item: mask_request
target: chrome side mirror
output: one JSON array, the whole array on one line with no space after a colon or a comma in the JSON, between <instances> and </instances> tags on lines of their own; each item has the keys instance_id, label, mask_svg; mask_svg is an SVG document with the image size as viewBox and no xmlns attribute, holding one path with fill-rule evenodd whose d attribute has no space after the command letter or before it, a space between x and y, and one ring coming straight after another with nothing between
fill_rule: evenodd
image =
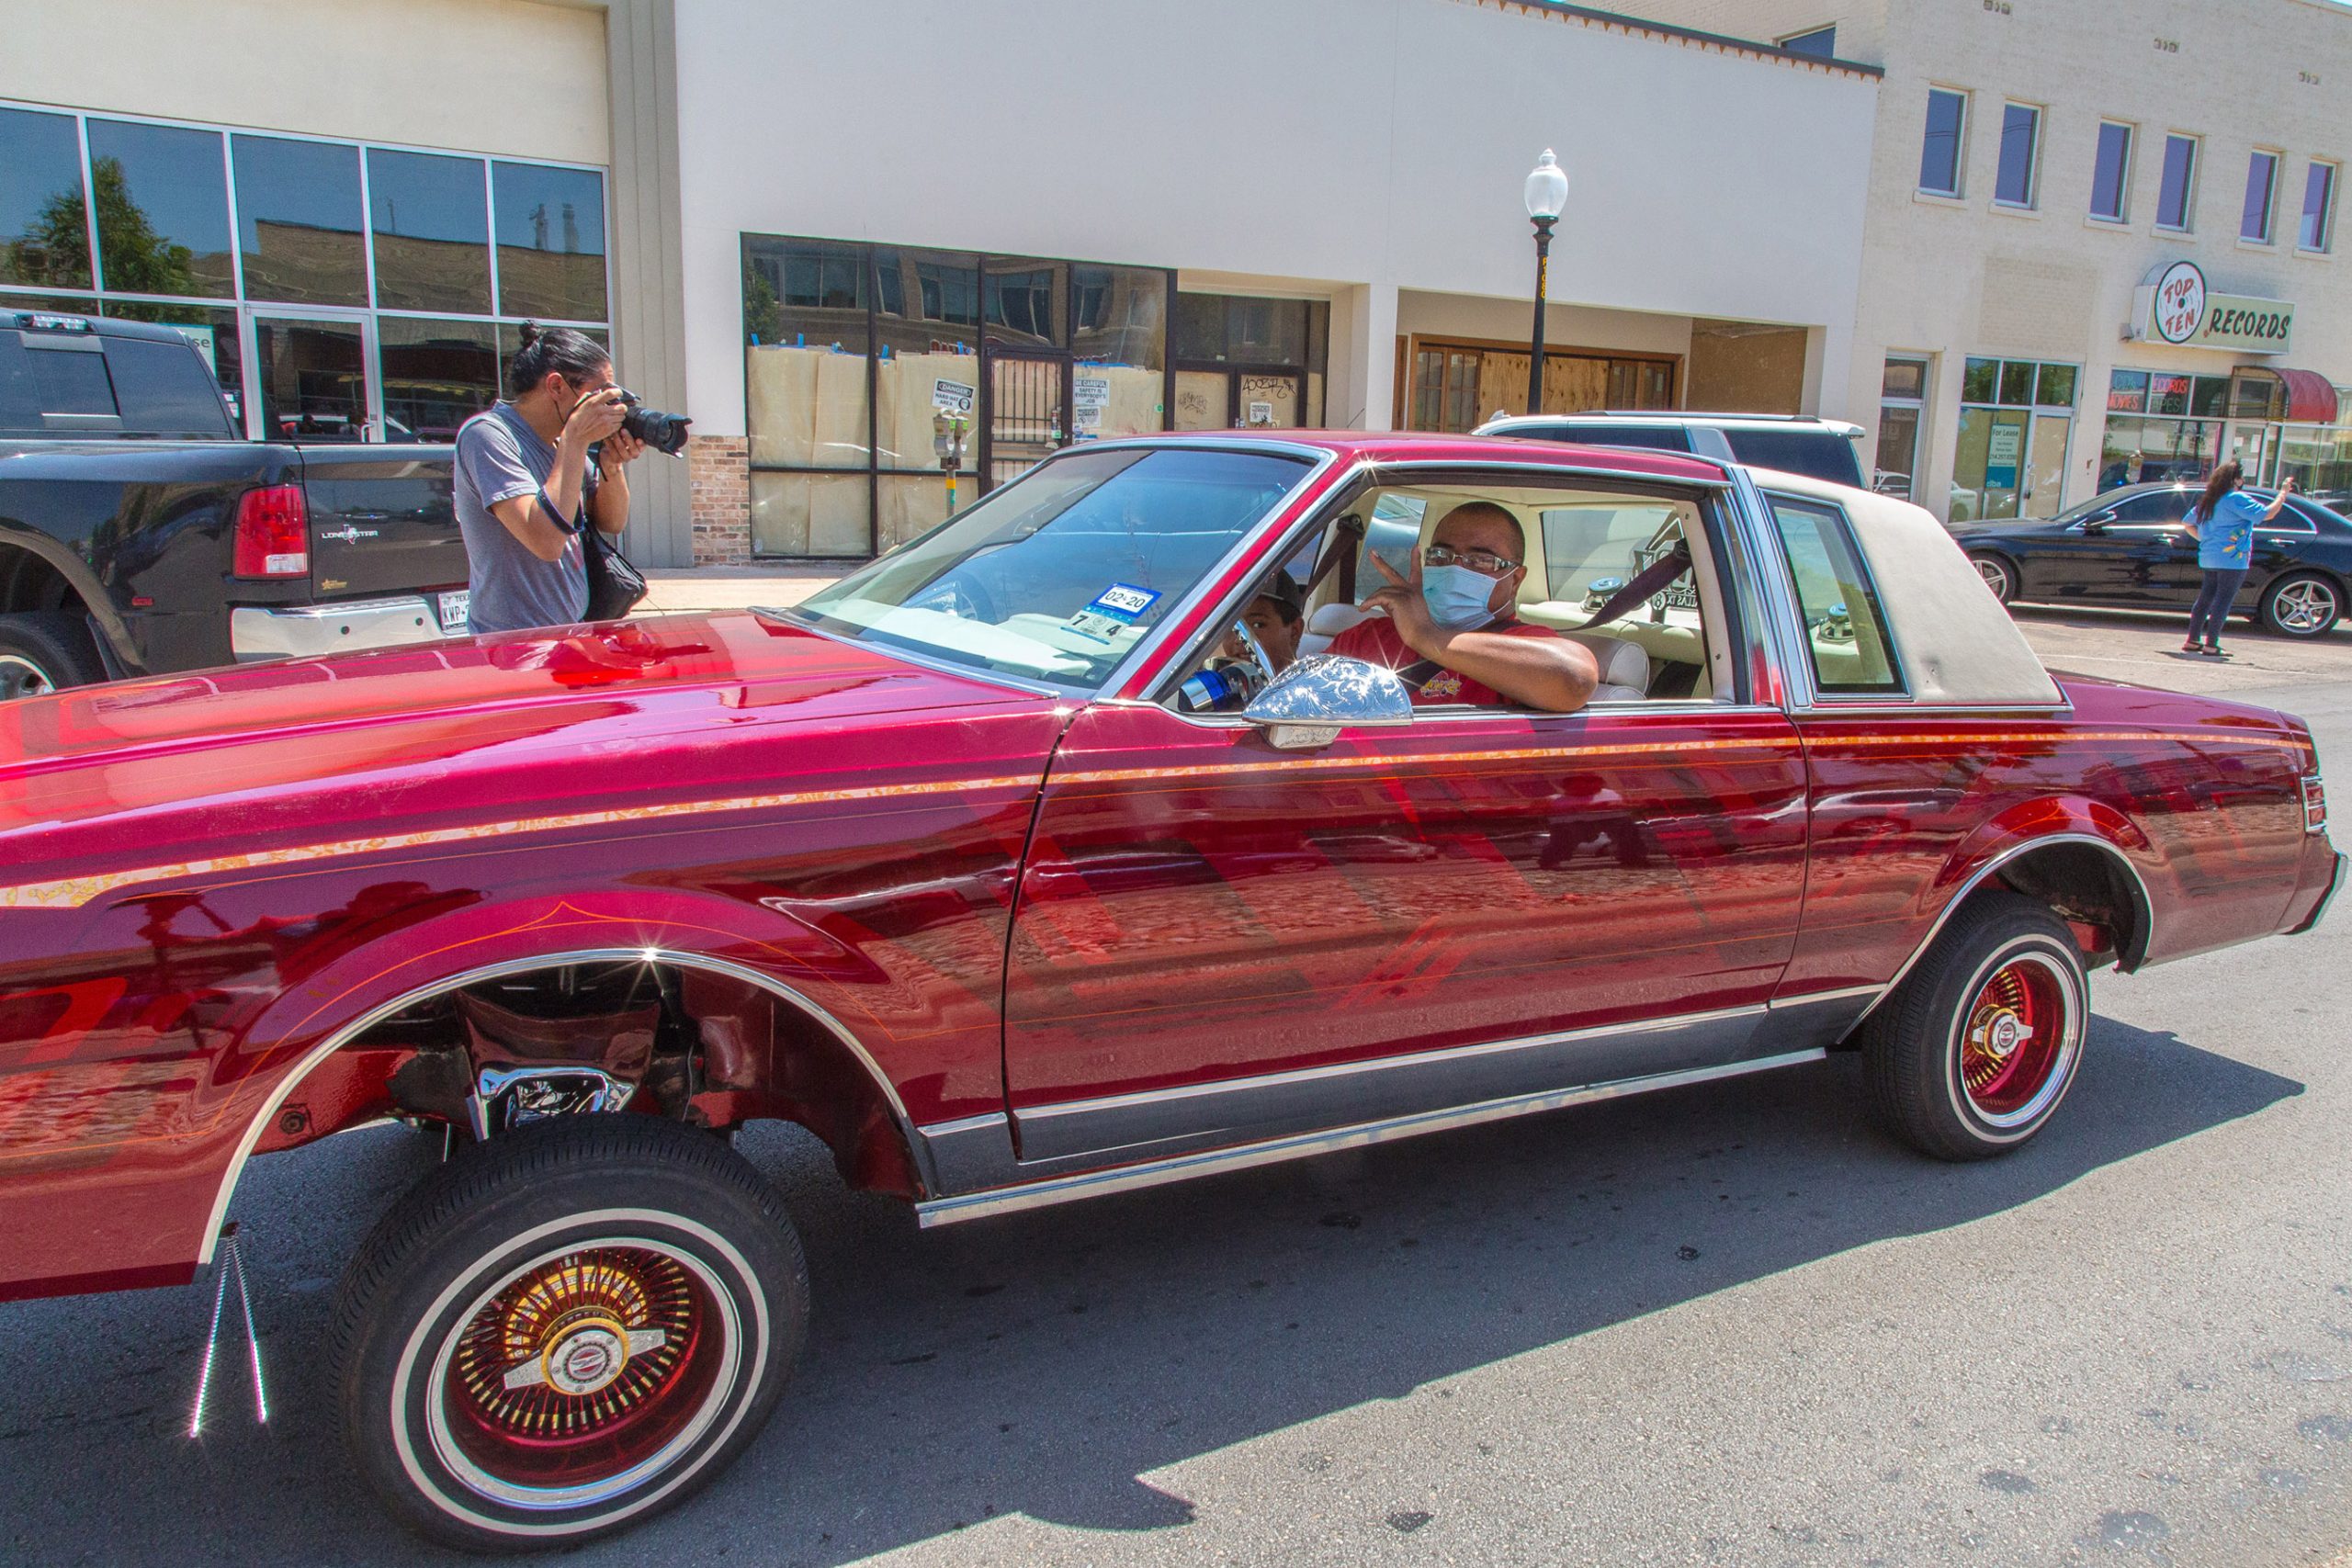
<instances>
[{"instance_id":1,"label":"chrome side mirror","mask_svg":"<svg viewBox=\"0 0 2352 1568\"><path fill-rule=\"evenodd\" d=\"M1270 746L1284 750L1314 749L1332 743L1342 728L1409 725L1412 716L1410 694L1394 671L1357 660L1326 654L1302 657L1274 678L1243 710L1243 719L1261 728Z\"/></svg>"}]
</instances>

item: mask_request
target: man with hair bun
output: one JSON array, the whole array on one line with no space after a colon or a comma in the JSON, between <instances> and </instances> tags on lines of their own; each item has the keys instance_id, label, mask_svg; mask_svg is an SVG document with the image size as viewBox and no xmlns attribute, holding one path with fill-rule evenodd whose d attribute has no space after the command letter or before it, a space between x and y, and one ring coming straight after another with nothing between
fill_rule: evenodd
<instances>
[{"instance_id":1,"label":"man with hair bun","mask_svg":"<svg viewBox=\"0 0 2352 1568\"><path fill-rule=\"evenodd\" d=\"M469 631L485 633L571 624L583 618L589 600L580 528L592 525L607 537L620 535L628 520L629 492L624 467L645 450L642 443L620 428L627 410L613 377L609 353L579 331L526 323L507 370L507 397L465 423L457 437L453 498L469 566ZM592 446L599 454L593 470L587 457Z\"/></svg>"}]
</instances>

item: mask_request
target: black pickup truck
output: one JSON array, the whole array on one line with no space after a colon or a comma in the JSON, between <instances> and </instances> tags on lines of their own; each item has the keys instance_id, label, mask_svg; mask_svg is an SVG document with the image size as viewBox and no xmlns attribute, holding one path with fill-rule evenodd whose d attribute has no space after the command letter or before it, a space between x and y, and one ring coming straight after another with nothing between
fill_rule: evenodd
<instances>
[{"instance_id":1,"label":"black pickup truck","mask_svg":"<svg viewBox=\"0 0 2352 1568\"><path fill-rule=\"evenodd\" d=\"M464 634L468 561L452 507L452 447L410 445L306 446L243 440L198 348L174 328L107 319L0 309L0 700L93 682L337 649L424 642Z\"/></svg>"}]
</instances>

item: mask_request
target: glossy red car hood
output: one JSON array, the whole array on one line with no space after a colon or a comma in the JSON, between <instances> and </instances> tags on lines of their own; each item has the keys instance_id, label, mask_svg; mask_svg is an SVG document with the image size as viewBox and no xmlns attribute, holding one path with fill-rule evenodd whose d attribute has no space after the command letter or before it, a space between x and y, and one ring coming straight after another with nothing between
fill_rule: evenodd
<instances>
[{"instance_id":1,"label":"glossy red car hood","mask_svg":"<svg viewBox=\"0 0 2352 1568\"><path fill-rule=\"evenodd\" d=\"M785 766L796 776L897 765L920 772L929 761L921 716L949 708L1051 712L1054 701L929 669L749 615L669 617L547 633L509 634L348 656L293 660L70 691L0 707L0 864L154 849L155 840L266 839L403 817L525 812L536 804L760 787ZM793 738L785 756L732 740L786 734ZM1040 771L1049 735L1035 750Z\"/></svg>"}]
</instances>

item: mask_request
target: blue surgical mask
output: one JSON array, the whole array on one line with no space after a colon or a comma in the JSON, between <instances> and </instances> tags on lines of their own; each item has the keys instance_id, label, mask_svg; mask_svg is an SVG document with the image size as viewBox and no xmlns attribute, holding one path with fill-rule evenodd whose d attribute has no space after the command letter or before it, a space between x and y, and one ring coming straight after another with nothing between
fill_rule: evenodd
<instances>
[{"instance_id":1,"label":"blue surgical mask","mask_svg":"<svg viewBox=\"0 0 2352 1568\"><path fill-rule=\"evenodd\" d=\"M1491 617L1490 604L1498 581L1462 565L1423 568L1422 591L1431 616L1438 626L1452 630L1480 625Z\"/></svg>"}]
</instances>

